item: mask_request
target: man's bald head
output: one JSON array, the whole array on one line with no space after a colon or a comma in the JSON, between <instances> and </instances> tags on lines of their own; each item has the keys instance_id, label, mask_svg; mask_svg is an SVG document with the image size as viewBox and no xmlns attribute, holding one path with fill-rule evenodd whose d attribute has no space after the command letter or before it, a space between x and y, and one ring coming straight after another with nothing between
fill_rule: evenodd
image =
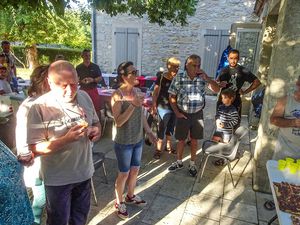
<instances>
[{"instance_id":1,"label":"man's bald head","mask_svg":"<svg viewBox=\"0 0 300 225\"><path fill-rule=\"evenodd\" d=\"M48 75L48 81L51 91L55 94L57 98L61 98L64 102L69 102L73 101L77 91L78 83L78 78L77 73L73 65L67 61L63 60L58 60L60 61L56 61L49 66Z\"/></svg>"},{"instance_id":2,"label":"man's bald head","mask_svg":"<svg viewBox=\"0 0 300 225\"><path fill-rule=\"evenodd\" d=\"M70 62L63 60L59 60L54 62L49 66L48 73L48 75L50 79L56 78L60 76L70 76L70 73L77 77L77 73L74 67Z\"/></svg>"}]
</instances>

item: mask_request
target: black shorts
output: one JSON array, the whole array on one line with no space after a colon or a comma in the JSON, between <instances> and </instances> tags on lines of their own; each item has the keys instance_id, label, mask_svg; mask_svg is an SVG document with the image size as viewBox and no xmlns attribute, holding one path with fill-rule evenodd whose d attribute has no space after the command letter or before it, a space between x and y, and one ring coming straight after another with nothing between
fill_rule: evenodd
<instances>
[{"instance_id":1,"label":"black shorts","mask_svg":"<svg viewBox=\"0 0 300 225\"><path fill-rule=\"evenodd\" d=\"M190 137L193 139L202 139L203 137L204 122L203 119L203 111L201 110L195 113L186 113L181 111L181 113L185 115L188 119L181 118L177 118L176 125L175 134L175 138L178 140L185 140L190 132Z\"/></svg>"}]
</instances>

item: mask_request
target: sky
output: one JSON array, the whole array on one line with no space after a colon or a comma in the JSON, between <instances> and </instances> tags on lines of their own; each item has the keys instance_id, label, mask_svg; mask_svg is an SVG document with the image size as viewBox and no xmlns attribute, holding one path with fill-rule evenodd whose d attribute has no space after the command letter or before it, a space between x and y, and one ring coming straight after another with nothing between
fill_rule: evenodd
<instances>
[{"instance_id":1,"label":"sky","mask_svg":"<svg viewBox=\"0 0 300 225\"><path fill-rule=\"evenodd\" d=\"M81 4L87 4L87 0L76 0L80 3L79 4L83 5ZM70 3L70 4L72 8L78 8L78 5L73 2Z\"/></svg>"}]
</instances>

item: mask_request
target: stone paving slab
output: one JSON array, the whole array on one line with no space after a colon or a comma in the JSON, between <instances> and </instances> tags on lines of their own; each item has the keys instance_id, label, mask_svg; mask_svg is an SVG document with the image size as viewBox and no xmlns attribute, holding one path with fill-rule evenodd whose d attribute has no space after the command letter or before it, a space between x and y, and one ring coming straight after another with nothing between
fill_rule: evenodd
<instances>
[{"instance_id":1,"label":"stone paving slab","mask_svg":"<svg viewBox=\"0 0 300 225\"><path fill-rule=\"evenodd\" d=\"M178 199L187 199L191 194L192 189L195 181L195 179L191 179L191 177L176 175L175 173L173 174L168 174L166 177L163 185L159 192L159 194L160 194Z\"/></svg>"},{"instance_id":2,"label":"stone paving slab","mask_svg":"<svg viewBox=\"0 0 300 225\"><path fill-rule=\"evenodd\" d=\"M233 219L236 219L251 223L258 223L257 216L257 211L256 206L242 203L239 202L239 200L230 201L225 199L223 199L222 206L221 216L224 216L229 217Z\"/></svg>"},{"instance_id":3,"label":"stone paving slab","mask_svg":"<svg viewBox=\"0 0 300 225\"><path fill-rule=\"evenodd\" d=\"M258 224L256 223L250 223L243 221L235 219L234 219L227 217L226 218L225 216L221 218L220 225L249 225Z\"/></svg>"},{"instance_id":4,"label":"stone paving slab","mask_svg":"<svg viewBox=\"0 0 300 225\"><path fill-rule=\"evenodd\" d=\"M187 213L184 213L184 214L181 221L180 225L219 225L219 222L217 221L212 220L201 217Z\"/></svg>"},{"instance_id":5,"label":"stone paving slab","mask_svg":"<svg viewBox=\"0 0 300 225\"><path fill-rule=\"evenodd\" d=\"M187 202L187 200L181 200L173 198L159 194L160 195L157 195L142 221L143 222L147 224L170 224L174 225L178 224L179 225L182 217L184 213Z\"/></svg>"},{"instance_id":6,"label":"stone paving slab","mask_svg":"<svg viewBox=\"0 0 300 225\"><path fill-rule=\"evenodd\" d=\"M271 194L268 194L256 192L257 206L258 216L258 220L266 222L272 218L276 213L275 209L273 210L269 210L265 209L264 204L267 200L273 200L273 198ZM275 225L275 222L274 223Z\"/></svg>"},{"instance_id":7,"label":"stone paving slab","mask_svg":"<svg viewBox=\"0 0 300 225\"><path fill-rule=\"evenodd\" d=\"M230 176L229 174L226 174L225 184L224 191L224 199L232 201L234 200L243 203L256 206L256 197L255 193L252 188L252 178L250 177L241 177L236 187L233 190L233 187ZM238 177L237 176L233 176L235 183L238 179Z\"/></svg>"},{"instance_id":8,"label":"stone paving slab","mask_svg":"<svg viewBox=\"0 0 300 225\"><path fill-rule=\"evenodd\" d=\"M259 225L268 225L268 223L264 221L259 221ZM274 225L279 225L279 224L278 220L276 220L271 224Z\"/></svg>"},{"instance_id":9,"label":"stone paving slab","mask_svg":"<svg viewBox=\"0 0 300 225\"><path fill-rule=\"evenodd\" d=\"M193 191L195 193L199 193L209 195L216 197L221 197L223 196L225 177L225 173L223 172L218 172L212 171L207 169L200 180L194 184Z\"/></svg>"},{"instance_id":10,"label":"stone paving slab","mask_svg":"<svg viewBox=\"0 0 300 225\"><path fill-rule=\"evenodd\" d=\"M220 221L221 207L222 198L217 198L209 195L201 194L195 194L190 197L186 207L186 212L195 216L206 217L204 218L211 219L216 221Z\"/></svg>"},{"instance_id":11,"label":"stone paving slab","mask_svg":"<svg viewBox=\"0 0 300 225\"><path fill-rule=\"evenodd\" d=\"M245 151L243 154L243 156L238 160L240 161L234 160L236 161L231 162L232 174L239 176L252 176L253 168L252 170L253 165L252 158L251 159L251 154L249 151Z\"/></svg>"}]
</instances>

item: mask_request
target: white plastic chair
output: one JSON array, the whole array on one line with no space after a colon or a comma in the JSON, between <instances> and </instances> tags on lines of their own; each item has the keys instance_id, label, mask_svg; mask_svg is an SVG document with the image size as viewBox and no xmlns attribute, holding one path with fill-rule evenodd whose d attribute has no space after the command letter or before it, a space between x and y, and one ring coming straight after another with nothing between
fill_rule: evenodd
<instances>
[{"instance_id":1,"label":"white plastic chair","mask_svg":"<svg viewBox=\"0 0 300 225\"><path fill-rule=\"evenodd\" d=\"M224 159L229 171L231 178L232 183L235 188L238 182L234 184L231 167L229 162L233 161L236 157L241 139L248 133L248 129L242 126L241 127L237 128L233 134L232 138L230 139L229 143L222 143L216 142L209 140L204 141L202 145L202 149L203 155L200 165L200 169L201 168L203 160L205 159L205 161L201 171L201 174L198 181L199 182L202 177L209 157L214 156L212 157L220 158Z\"/></svg>"}]
</instances>

